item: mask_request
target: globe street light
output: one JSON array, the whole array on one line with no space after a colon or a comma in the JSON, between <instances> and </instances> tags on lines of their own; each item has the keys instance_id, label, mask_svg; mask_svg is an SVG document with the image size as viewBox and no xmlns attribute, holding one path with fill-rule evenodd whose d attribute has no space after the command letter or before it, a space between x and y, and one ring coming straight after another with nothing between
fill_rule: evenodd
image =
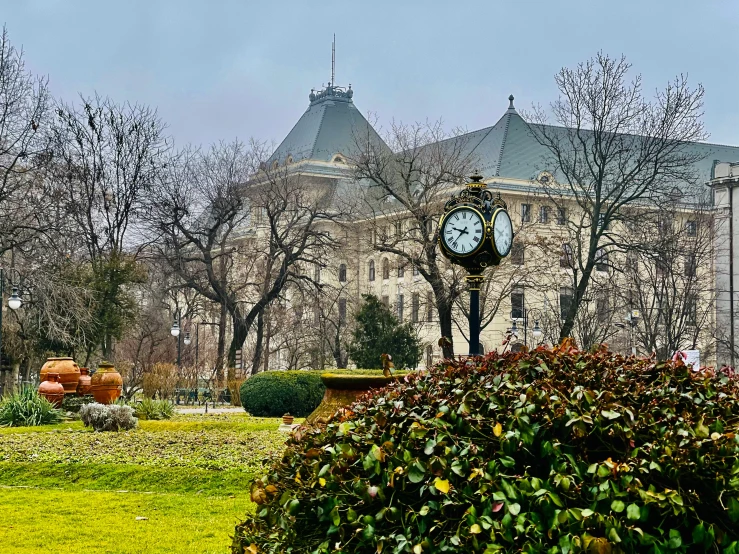
<instances>
[{"instance_id":1,"label":"globe street light","mask_svg":"<svg viewBox=\"0 0 739 554\"><path fill-rule=\"evenodd\" d=\"M177 318L175 317L173 324L170 331L172 336L175 337L179 337L180 333L180 328L179 323Z\"/></svg>"},{"instance_id":2,"label":"globe street light","mask_svg":"<svg viewBox=\"0 0 739 554\"><path fill-rule=\"evenodd\" d=\"M191 344L191 340L190 333L188 332L186 332L184 337L184 341L183 341L186 346L188 346Z\"/></svg>"},{"instance_id":3,"label":"globe street light","mask_svg":"<svg viewBox=\"0 0 739 554\"><path fill-rule=\"evenodd\" d=\"M18 286L13 286L11 295L8 301L8 305L12 310L16 310L20 308L22 304L22 300L18 293Z\"/></svg>"}]
</instances>

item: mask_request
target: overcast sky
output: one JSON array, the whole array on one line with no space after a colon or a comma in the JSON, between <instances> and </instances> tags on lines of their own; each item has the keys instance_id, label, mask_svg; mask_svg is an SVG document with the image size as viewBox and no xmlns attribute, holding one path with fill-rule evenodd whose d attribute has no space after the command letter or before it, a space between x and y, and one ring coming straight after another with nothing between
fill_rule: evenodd
<instances>
[{"instance_id":1,"label":"overcast sky","mask_svg":"<svg viewBox=\"0 0 739 554\"><path fill-rule=\"evenodd\" d=\"M24 47L28 69L48 76L53 94L66 100L96 92L120 100L155 105L177 143L207 144L219 140L258 138L279 143L306 109L310 90L330 80L332 32L337 34L337 84L353 84L355 105L364 113L373 112L385 123L393 119L408 122L442 118L447 126L473 130L494 124L506 110L508 94L515 94L517 108L529 108L532 103L546 104L557 96L552 76L560 67L586 60L600 49L612 55L625 54L643 76L648 93L677 74L688 73L691 82L705 85L705 123L712 142L739 146L739 0L593 0L425 1L343 0L281 1L161 0L0 0L0 21L6 24L13 44Z\"/></svg>"}]
</instances>

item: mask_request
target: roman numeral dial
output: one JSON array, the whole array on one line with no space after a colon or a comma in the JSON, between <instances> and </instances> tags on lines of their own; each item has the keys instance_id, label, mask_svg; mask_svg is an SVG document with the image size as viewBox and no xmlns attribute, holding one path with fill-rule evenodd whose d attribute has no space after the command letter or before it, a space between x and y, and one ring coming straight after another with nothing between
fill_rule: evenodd
<instances>
[{"instance_id":1,"label":"roman numeral dial","mask_svg":"<svg viewBox=\"0 0 739 554\"><path fill-rule=\"evenodd\" d=\"M445 248L452 253L458 255L469 255L477 251L482 243L482 239L484 234L484 222L482 216L474 209L465 207L461 207L454 210L445 218L441 232L441 240Z\"/></svg>"}]
</instances>

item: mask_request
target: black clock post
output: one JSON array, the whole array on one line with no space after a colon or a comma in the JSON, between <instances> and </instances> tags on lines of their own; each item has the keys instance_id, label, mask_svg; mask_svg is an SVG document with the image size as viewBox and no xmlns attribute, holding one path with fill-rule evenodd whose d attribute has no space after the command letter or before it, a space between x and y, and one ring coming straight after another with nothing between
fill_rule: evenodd
<instances>
[{"instance_id":1,"label":"black clock post","mask_svg":"<svg viewBox=\"0 0 739 554\"><path fill-rule=\"evenodd\" d=\"M510 253L513 237L513 231L506 204L498 194L495 198L487 188L481 175L475 173L465 188L446 203L439 224L438 240L441 251L452 263L464 267L470 273L466 278L470 295L469 330L469 356L479 356L480 332L480 291L484 282L484 269L491 265L497 265Z\"/></svg>"}]
</instances>

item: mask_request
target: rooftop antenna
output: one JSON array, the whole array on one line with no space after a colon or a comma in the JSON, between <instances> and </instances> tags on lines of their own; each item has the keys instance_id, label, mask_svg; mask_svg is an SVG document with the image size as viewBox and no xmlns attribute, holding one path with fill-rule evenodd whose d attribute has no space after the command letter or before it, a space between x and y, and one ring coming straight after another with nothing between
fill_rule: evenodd
<instances>
[{"instance_id":1,"label":"rooftop antenna","mask_svg":"<svg viewBox=\"0 0 739 554\"><path fill-rule=\"evenodd\" d=\"M330 86L334 86L335 80L335 33L333 34L332 51L332 73Z\"/></svg>"}]
</instances>

